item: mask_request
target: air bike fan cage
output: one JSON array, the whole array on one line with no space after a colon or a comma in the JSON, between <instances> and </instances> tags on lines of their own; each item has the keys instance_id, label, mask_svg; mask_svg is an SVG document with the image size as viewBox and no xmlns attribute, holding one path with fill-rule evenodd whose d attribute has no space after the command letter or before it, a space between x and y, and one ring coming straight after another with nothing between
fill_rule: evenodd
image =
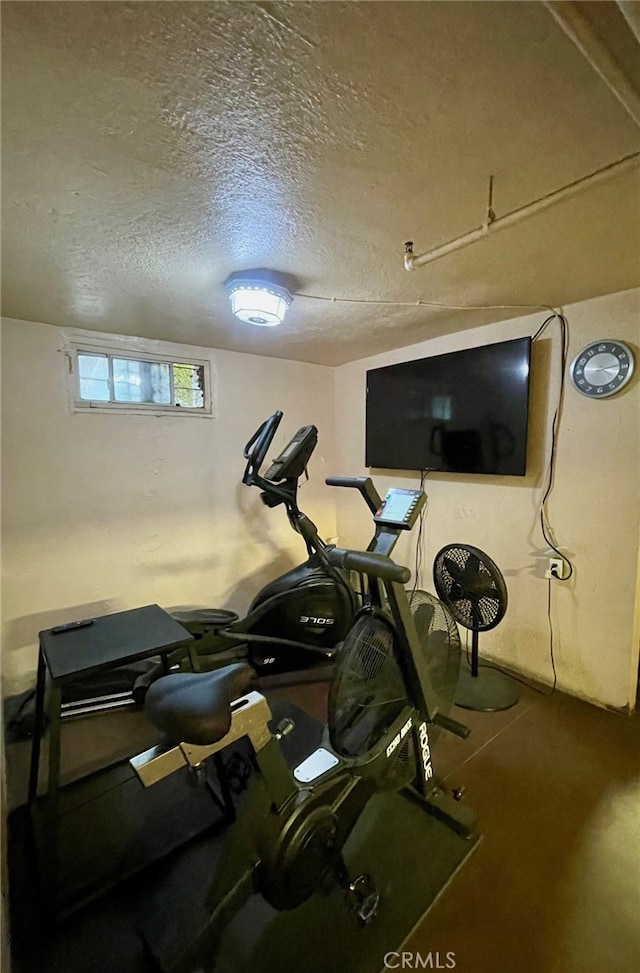
<instances>
[{"instance_id":1,"label":"air bike fan cage","mask_svg":"<svg viewBox=\"0 0 640 973\"><path fill-rule=\"evenodd\" d=\"M343 644L330 692L328 722L331 746L344 760L374 758L377 745L407 708L406 682L411 676L402 672L397 632L387 615L379 609L369 608L361 612ZM452 705L459 672L460 642L454 619L444 605L429 593L418 590L410 594L410 609L424 663L430 679L440 718L445 717ZM417 713L415 720L409 717L387 750L387 758L377 779L380 786L398 789L411 782L417 774L415 737L407 731L420 719ZM430 726L429 738L433 743L438 727Z\"/></svg>"}]
</instances>

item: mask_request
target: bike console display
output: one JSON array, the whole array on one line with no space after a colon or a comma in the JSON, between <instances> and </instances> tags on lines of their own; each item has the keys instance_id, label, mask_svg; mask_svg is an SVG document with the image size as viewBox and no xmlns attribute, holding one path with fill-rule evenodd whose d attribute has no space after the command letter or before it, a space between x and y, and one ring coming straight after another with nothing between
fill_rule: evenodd
<instances>
[{"instance_id":1,"label":"bike console display","mask_svg":"<svg viewBox=\"0 0 640 973\"><path fill-rule=\"evenodd\" d=\"M426 500L426 495L420 490L391 488L385 496L379 509L374 516L375 523L384 526L408 530L412 528Z\"/></svg>"},{"instance_id":2,"label":"bike console display","mask_svg":"<svg viewBox=\"0 0 640 973\"><path fill-rule=\"evenodd\" d=\"M274 482L293 478L298 479L306 469L308 461L317 443L317 428L313 425L302 426L274 461L264 475L264 479Z\"/></svg>"}]
</instances>

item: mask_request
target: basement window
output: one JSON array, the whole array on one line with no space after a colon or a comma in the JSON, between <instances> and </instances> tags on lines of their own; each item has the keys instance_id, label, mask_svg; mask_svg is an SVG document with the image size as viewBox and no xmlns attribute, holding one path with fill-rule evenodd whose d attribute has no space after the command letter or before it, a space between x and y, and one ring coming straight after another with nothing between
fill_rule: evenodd
<instances>
[{"instance_id":1,"label":"basement window","mask_svg":"<svg viewBox=\"0 0 640 973\"><path fill-rule=\"evenodd\" d=\"M211 415L210 362L205 360L177 360L172 356L164 356L146 353L142 355L80 346L75 346L68 353L69 371L73 386L73 406L76 411L120 411L137 413Z\"/></svg>"}]
</instances>

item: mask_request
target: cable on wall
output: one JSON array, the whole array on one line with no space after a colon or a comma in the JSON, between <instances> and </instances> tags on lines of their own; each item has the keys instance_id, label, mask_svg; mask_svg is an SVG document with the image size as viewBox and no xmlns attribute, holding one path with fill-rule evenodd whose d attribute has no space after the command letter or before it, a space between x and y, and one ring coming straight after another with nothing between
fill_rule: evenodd
<instances>
[{"instance_id":1,"label":"cable on wall","mask_svg":"<svg viewBox=\"0 0 640 973\"><path fill-rule=\"evenodd\" d=\"M568 581L573 574L574 568L570 559L559 550L555 535L549 519L547 504L555 482L555 465L557 449L558 430L564 402L565 379L569 342L568 324L563 314L559 312L554 312L543 323L532 337L532 341L536 341L554 319L559 321L561 338L561 349L560 362L561 370L558 396L551 426L551 447L544 489L539 511L542 534L549 547L568 564L569 571L566 577L555 580Z\"/></svg>"},{"instance_id":2,"label":"cable on wall","mask_svg":"<svg viewBox=\"0 0 640 973\"><path fill-rule=\"evenodd\" d=\"M419 585L420 577L422 573L424 552L424 523L429 504L429 499L426 495L425 503L420 511L419 518L419 524L416 542L415 559L414 582L410 600L411 601ZM426 470L421 470L419 489L423 491L426 478L430 471Z\"/></svg>"},{"instance_id":3,"label":"cable on wall","mask_svg":"<svg viewBox=\"0 0 640 973\"><path fill-rule=\"evenodd\" d=\"M561 311L554 311L545 320L532 337L532 341L537 340L554 320L558 321L560 329L561 343L560 363L561 367L559 390L551 426L551 446L549 459L539 511L541 530L547 544L570 567L566 577L553 579L559 581L568 581L574 572L574 567L570 559L559 549L549 517L547 506L555 481L555 465L558 437L558 431L564 400L566 365L568 357L569 338L568 323ZM557 674L555 662L554 637L552 614L552 579L547 580L547 614L549 633L549 652L553 678L551 687L547 690L540 689L528 681L502 669L494 663L481 662L479 665L499 670L542 696L550 696L555 692L557 685ZM468 638L465 650L469 661Z\"/></svg>"},{"instance_id":4,"label":"cable on wall","mask_svg":"<svg viewBox=\"0 0 640 973\"><path fill-rule=\"evenodd\" d=\"M559 322L561 342L560 365L561 369L558 396L551 425L551 445L545 483L539 510L541 529L544 538L549 547L568 565L569 571L565 577L552 579L559 581L568 581L574 573L574 567L567 555L560 551L549 516L547 506L555 481L555 466L558 438L558 430L564 403L565 380L569 343L569 334L568 323L563 313L555 310L542 324L532 337L532 341L537 340L555 319ZM550 577L547 581L547 615L549 631L549 652L553 677L551 688L547 692L509 673L511 677L528 686L541 695L549 696L554 693L557 685L557 675L554 650L554 636L552 614L552 580Z\"/></svg>"},{"instance_id":5,"label":"cable on wall","mask_svg":"<svg viewBox=\"0 0 640 973\"><path fill-rule=\"evenodd\" d=\"M557 685L557 676L554 653L554 638L552 617L551 610L551 595L552 579L548 579L547 615L548 619L549 635L550 658L553 674L553 681L549 692L539 691L544 695L551 696L554 692Z\"/></svg>"}]
</instances>

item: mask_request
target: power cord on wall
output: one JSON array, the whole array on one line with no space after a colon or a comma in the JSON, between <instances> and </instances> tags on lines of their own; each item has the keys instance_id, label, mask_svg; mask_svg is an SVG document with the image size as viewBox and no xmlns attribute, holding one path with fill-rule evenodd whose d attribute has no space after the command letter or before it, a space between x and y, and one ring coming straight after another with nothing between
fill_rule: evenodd
<instances>
[{"instance_id":1,"label":"power cord on wall","mask_svg":"<svg viewBox=\"0 0 640 973\"><path fill-rule=\"evenodd\" d=\"M568 322L562 313L556 312L545 320L533 337L534 342L554 319L559 322L561 342L559 391L551 427L551 445L546 483L540 506L540 520L542 535L549 546L568 566L568 573L562 577L548 578L547 603L547 611L549 631L549 651L553 677L551 689L546 692L538 690L544 695L552 695L557 685L557 675L554 652L554 637L552 613L552 586L555 581L566 582L574 575L574 566L570 558L560 551L548 513L547 504L555 483L555 467L559 425L563 409L566 373L569 345L569 333Z\"/></svg>"},{"instance_id":2,"label":"power cord on wall","mask_svg":"<svg viewBox=\"0 0 640 973\"><path fill-rule=\"evenodd\" d=\"M549 690L540 689L528 681L502 669L494 663L480 662L481 666L498 670L543 696L550 696L555 692L557 685L557 675L554 650L554 636L552 614L552 584L556 581L567 582L574 574L574 567L568 556L560 551L548 516L547 504L555 483L555 466L558 436L558 429L564 401L566 366L568 357L569 337L567 320L562 313L554 311L543 323L532 337L532 341L537 340L553 320L559 321L561 341L561 353L560 358L561 370L558 396L551 426L551 446L549 460L539 512L542 535L547 544L568 566L568 573L562 577L555 576L548 578L547 603L547 612L549 632L549 651L553 677L552 685ZM466 650L467 660L470 664L467 635Z\"/></svg>"},{"instance_id":3,"label":"power cord on wall","mask_svg":"<svg viewBox=\"0 0 640 973\"><path fill-rule=\"evenodd\" d=\"M424 524L429 504L429 499L427 495L425 503L421 509L419 516L419 523L416 544L414 578L414 583L410 599L411 601L418 587L423 568L424 550ZM423 491L426 478L430 471L426 470L421 470L419 490Z\"/></svg>"},{"instance_id":4,"label":"power cord on wall","mask_svg":"<svg viewBox=\"0 0 640 973\"><path fill-rule=\"evenodd\" d=\"M554 694L557 686L557 676L554 653L554 642L551 609L551 590L552 580L548 579L548 586L547 611L548 618L550 647L550 657L553 674L553 681L550 689L546 690L542 689L523 678L515 675L510 671L503 669L495 663L479 661L479 667L494 669L499 671L542 696L549 697ZM468 642L468 630L465 634L465 651L468 665L471 667L471 661Z\"/></svg>"},{"instance_id":5,"label":"power cord on wall","mask_svg":"<svg viewBox=\"0 0 640 973\"><path fill-rule=\"evenodd\" d=\"M569 570L566 576L555 580L568 581L574 573L574 568L570 559L559 550L547 511L547 503L553 488L555 479L555 466L557 447L558 428L564 403L565 377L568 354L569 339L568 324L563 314L555 311L543 323L533 336L532 341L536 341L553 320L558 320L560 326L561 342L561 368L559 392L551 427L551 447L546 482L539 511L542 534L547 544L561 559L567 563Z\"/></svg>"},{"instance_id":6,"label":"power cord on wall","mask_svg":"<svg viewBox=\"0 0 640 973\"><path fill-rule=\"evenodd\" d=\"M479 667L484 668L494 669L532 690L542 696L549 697L554 694L557 686L557 675L555 663L554 648L554 642L551 609L551 590L552 580L548 579L548 586L547 611L548 618L550 647L550 657L553 674L553 681L551 687L547 690L542 689L523 678L515 675L510 671L504 669L494 663L490 662L479 661ZM471 660L468 641L468 629L465 633L465 652L468 666L471 667Z\"/></svg>"}]
</instances>

